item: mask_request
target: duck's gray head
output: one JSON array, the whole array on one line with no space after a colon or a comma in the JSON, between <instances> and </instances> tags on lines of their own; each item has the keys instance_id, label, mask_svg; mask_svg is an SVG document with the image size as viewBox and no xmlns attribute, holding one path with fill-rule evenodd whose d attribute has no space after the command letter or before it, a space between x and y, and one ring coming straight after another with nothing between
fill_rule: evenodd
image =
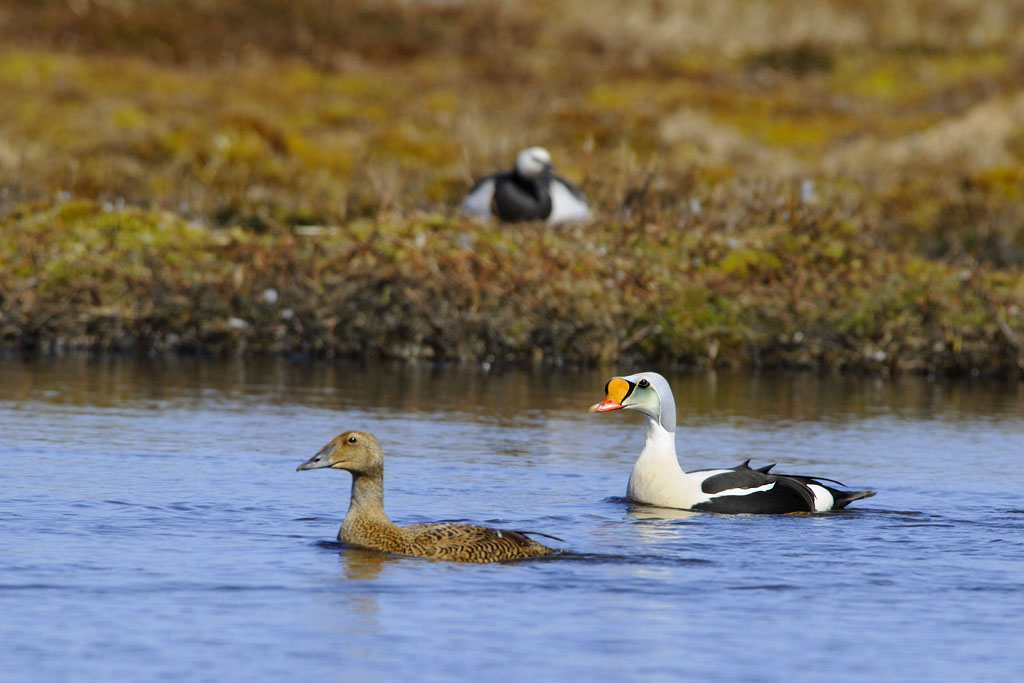
<instances>
[{"instance_id":1,"label":"duck's gray head","mask_svg":"<svg viewBox=\"0 0 1024 683\"><path fill-rule=\"evenodd\" d=\"M521 177L530 179L538 177L550 172L554 169L549 152L545 149L541 147L531 147L521 151L517 156L515 165L516 173Z\"/></svg>"},{"instance_id":2,"label":"duck's gray head","mask_svg":"<svg viewBox=\"0 0 1024 683\"><path fill-rule=\"evenodd\" d=\"M355 474L380 475L383 469L383 450L378 440L370 432L356 431L347 431L340 434L328 443L315 455L297 468L299 471L324 468L343 469Z\"/></svg>"},{"instance_id":3,"label":"duck's gray head","mask_svg":"<svg viewBox=\"0 0 1024 683\"><path fill-rule=\"evenodd\" d=\"M655 372L641 372L630 376L614 377L608 381L605 388L606 396L604 400L590 408L590 412L602 412L621 409L630 409L639 411L655 421L667 431L674 433L676 421L676 411L673 394L667 380L661 375Z\"/></svg>"}]
</instances>

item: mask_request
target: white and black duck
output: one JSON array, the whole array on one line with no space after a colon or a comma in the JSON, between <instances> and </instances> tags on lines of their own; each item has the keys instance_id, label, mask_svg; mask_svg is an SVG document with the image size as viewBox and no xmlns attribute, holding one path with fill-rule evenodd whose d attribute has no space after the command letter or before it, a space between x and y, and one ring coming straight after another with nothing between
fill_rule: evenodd
<instances>
[{"instance_id":1,"label":"white and black duck","mask_svg":"<svg viewBox=\"0 0 1024 683\"><path fill-rule=\"evenodd\" d=\"M585 221L590 215L588 204L581 190L567 180L555 174L550 155L543 147L532 147L519 152L514 169L491 174L477 181L462 202L462 211L488 220L492 217L509 222L544 220L551 224Z\"/></svg>"},{"instance_id":2,"label":"white and black duck","mask_svg":"<svg viewBox=\"0 0 1024 683\"><path fill-rule=\"evenodd\" d=\"M635 410L645 415L647 424L646 444L634 465L627 487L627 497L638 502L656 506L722 513L769 513L818 512L841 509L854 501L876 495L872 490L845 491L826 484L844 485L828 478L771 473L774 464L752 469L748 460L733 468L685 471L679 466L675 446L676 409L672 392L666 379L656 372L643 372L628 376L611 378L606 385L606 398L590 408L593 413L622 409Z\"/></svg>"}]
</instances>

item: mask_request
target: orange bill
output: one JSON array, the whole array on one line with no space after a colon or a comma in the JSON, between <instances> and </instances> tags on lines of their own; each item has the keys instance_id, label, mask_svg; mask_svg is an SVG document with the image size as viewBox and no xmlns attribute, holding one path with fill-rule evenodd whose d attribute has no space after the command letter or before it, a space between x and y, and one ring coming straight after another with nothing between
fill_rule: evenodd
<instances>
[{"instance_id":1,"label":"orange bill","mask_svg":"<svg viewBox=\"0 0 1024 683\"><path fill-rule=\"evenodd\" d=\"M621 378L612 378L608 383L606 387L606 396L603 401L590 407L590 412L603 412L625 408L621 403L631 391L630 383Z\"/></svg>"}]
</instances>

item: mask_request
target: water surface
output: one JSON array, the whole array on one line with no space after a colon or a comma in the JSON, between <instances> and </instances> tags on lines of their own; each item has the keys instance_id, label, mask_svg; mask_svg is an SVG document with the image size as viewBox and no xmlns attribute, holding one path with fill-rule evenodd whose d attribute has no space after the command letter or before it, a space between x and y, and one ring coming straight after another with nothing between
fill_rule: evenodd
<instances>
[{"instance_id":1,"label":"water surface","mask_svg":"<svg viewBox=\"0 0 1024 683\"><path fill-rule=\"evenodd\" d=\"M641 417L632 413L590 414L585 408L602 398L606 372L508 372L344 364L70 361L0 361L0 656L7 681L148 680L445 680L588 679L813 681L1013 680L1024 667L1024 395L1021 386L795 375L764 377L670 375L679 411L679 451L684 468L777 462L781 471L824 475L880 493L845 512L802 516L717 516L632 506L620 497L644 436ZM565 539L566 555L498 565L464 565L388 556L343 547L333 541L348 501L348 473L294 470L339 431L356 428L376 432L388 452L385 502L397 523L455 519L543 531Z\"/></svg>"}]
</instances>

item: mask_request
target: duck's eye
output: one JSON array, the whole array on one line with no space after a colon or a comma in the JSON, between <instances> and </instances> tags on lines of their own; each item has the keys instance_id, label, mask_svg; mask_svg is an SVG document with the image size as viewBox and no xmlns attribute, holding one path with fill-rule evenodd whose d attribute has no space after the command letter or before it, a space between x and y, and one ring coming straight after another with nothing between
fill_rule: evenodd
<instances>
[{"instance_id":1,"label":"duck's eye","mask_svg":"<svg viewBox=\"0 0 1024 683\"><path fill-rule=\"evenodd\" d=\"M350 436L347 441L349 442L347 443L357 443L358 439L354 436Z\"/></svg>"},{"instance_id":2,"label":"duck's eye","mask_svg":"<svg viewBox=\"0 0 1024 683\"><path fill-rule=\"evenodd\" d=\"M649 387L650 383L649 382L646 378L643 378L639 380L638 385L640 388L645 388Z\"/></svg>"}]
</instances>

